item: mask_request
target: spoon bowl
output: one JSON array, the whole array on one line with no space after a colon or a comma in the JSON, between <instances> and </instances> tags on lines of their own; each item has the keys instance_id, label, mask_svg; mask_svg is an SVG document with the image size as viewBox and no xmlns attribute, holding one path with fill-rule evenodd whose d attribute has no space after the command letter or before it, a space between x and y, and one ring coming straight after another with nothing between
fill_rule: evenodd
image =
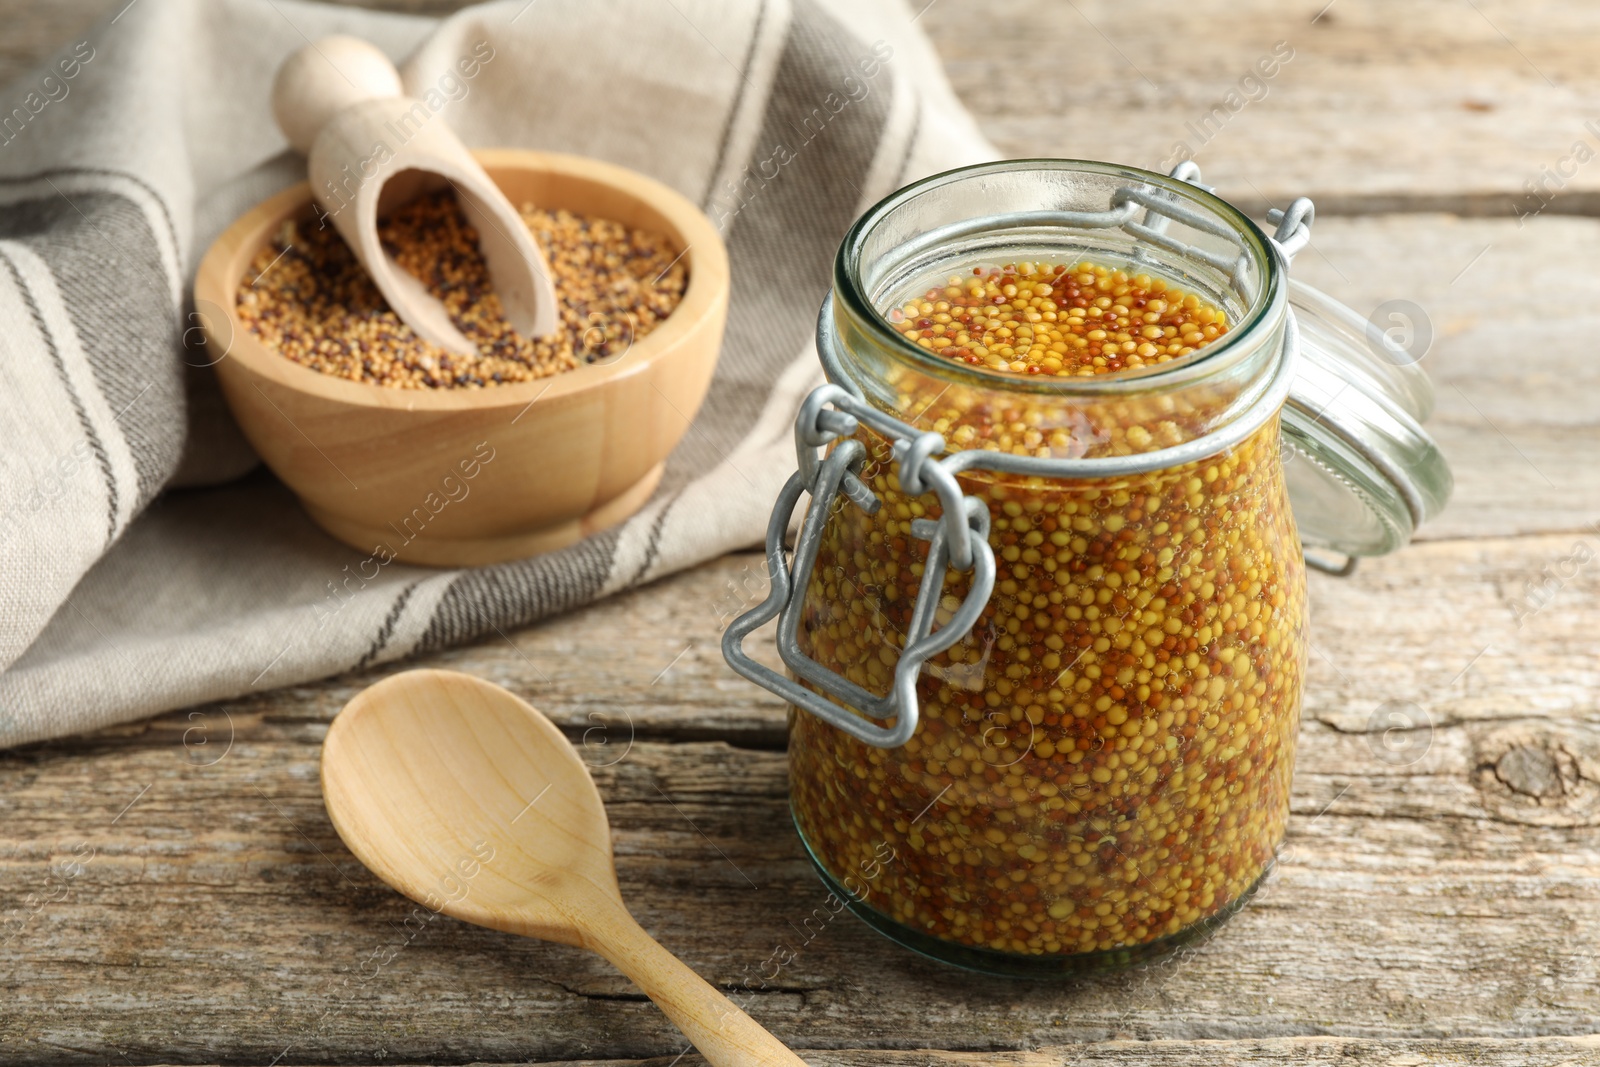
<instances>
[{"instance_id":1,"label":"spoon bowl","mask_svg":"<svg viewBox=\"0 0 1600 1067\"><path fill-rule=\"evenodd\" d=\"M576 750L547 717L503 688L454 671L416 670L391 676L359 693L332 722L322 753L322 783L326 806L337 832L358 859L388 885L430 909L476 925L595 950L634 980L716 1067L802 1067L804 1062L647 935L626 911L615 876L608 823L602 800Z\"/></svg>"},{"instance_id":2,"label":"spoon bowl","mask_svg":"<svg viewBox=\"0 0 1600 1067\"><path fill-rule=\"evenodd\" d=\"M570 743L547 718L503 688L455 672L417 671L393 676L364 690L338 715L327 737L323 757L324 798L336 829L362 863L402 894L463 921L541 939L581 945L570 917L572 902L599 893L621 901L609 849L609 825L599 793Z\"/></svg>"}]
</instances>

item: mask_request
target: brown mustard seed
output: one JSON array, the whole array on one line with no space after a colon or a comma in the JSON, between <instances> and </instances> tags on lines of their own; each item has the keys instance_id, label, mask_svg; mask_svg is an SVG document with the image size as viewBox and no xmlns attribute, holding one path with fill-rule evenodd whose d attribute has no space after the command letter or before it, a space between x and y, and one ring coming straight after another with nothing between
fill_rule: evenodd
<instances>
[{"instance_id":1,"label":"brown mustard seed","mask_svg":"<svg viewBox=\"0 0 1600 1067\"><path fill-rule=\"evenodd\" d=\"M955 276L889 313L889 321L906 339L947 359L996 370L1059 376L1089 376L1167 362L1193 352L1222 336L1228 327L1223 313L1149 275L1128 273L1088 262L1069 265L1024 263L973 269L971 276Z\"/></svg>"},{"instance_id":2,"label":"brown mustard seed","mask_svg":"<svg viewBox=\"0 0 1600 1067\"><path fill-rule=\"evenodd\" d=\"M423 341L394 313L336 230L309 222L288 224L255 258L237 299L239 317L267 346L295 362L333 376L398 388L473 388L538 379L620 355L659 325L680 303L689 279L686 263L665 236L609 220L522 205L520 213L549 262L560 308L558 328L549 338L531 339L517 335L505 318L478 246L478 237L448 189L417 198L380 222L379 235L387 251L445 305L455 326L479 347L475 356L461 356Z\"/></svg>"},{"instance_id":3,"label":"brown mustard seed","mask_svg":"<svg viewBox=\"0 0 1600 1067\"><path fill-rule=\"evenodd\" d=\"M926 666L917 686L923 714L915 737L898 749L873 748L805 713L791 715L791 775L796 822L815 856L838 880L888 847L898 857L865 891L865 904L914 931L954 943L1022 956L1063 956L1130 948L1172 936L1225 910L1262 877L1285 830L1306 644L1304 575L1272 420L1231 451L1182 466L1115 479L1064 481L973 471L960 475L961 489L988 504L997 570L994 592L973 631ZM884 503L874 516L842 500L831 511L802 608L800 646L816 661L877 694L887 693L918 593L928 545L911 534L912 521L939 514L935 502L903 492L889 442L863 426L857 434L869 453L862 475ZM1032 394L955 389L930 377L904 376L897 404L964 446L1025 455L1078 454L1039 430L1059 417L1050 400ZM1108 452L1140 451L1163 444L1143 427L1166 419L1173 441L1204 431L1206 414L1140 404L1096 408ZM1123 301L1135 279L1083 263L1070 269L1104 295ZM971 575L950 570L938 610L942 622L967 595ZM1181 297L1192 323L1226 329L1223 313ZM1042 363L1029 348L1026 368Z\"/></svg>"}]
</instances>

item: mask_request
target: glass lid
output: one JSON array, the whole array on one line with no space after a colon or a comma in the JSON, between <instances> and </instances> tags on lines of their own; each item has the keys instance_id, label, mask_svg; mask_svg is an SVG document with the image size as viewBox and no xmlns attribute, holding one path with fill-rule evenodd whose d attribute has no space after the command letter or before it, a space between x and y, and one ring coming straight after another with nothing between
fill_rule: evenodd
<instances>
[{"instance_id":1,"label":"glass lid","mask_svg":"<svg viewBox=\"0 0 1600 1067\"><path fill-rule=\"evenodd\" d=\"M1402 547L1422 522L1443 510L1454 481L1445 459L1420 422L1433 410L1433 387L1418 364L1429 340L1418 326L1420 310L1410 306L1378 309L1398 319L1386 330L1378 313L1370 320L1314 288L1291 280L1289 298L1300 332L1299 362L1283 414L1284 460L1289 493L1302 539L1308 548L1328 549L1351 557L1380 555Z\"/></svg>"}]
</instances>

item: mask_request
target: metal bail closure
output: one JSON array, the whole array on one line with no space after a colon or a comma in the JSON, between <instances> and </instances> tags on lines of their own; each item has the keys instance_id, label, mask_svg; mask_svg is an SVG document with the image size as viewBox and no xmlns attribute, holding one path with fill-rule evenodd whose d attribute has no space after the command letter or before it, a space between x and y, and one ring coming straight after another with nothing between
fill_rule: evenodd
<instances>
[{"instance_id":1,"label":"metal bail closure","mask_svg":"<svg viewBox=\"0 0 1600 1067\"><path fill-rule=\"evenodd\" d=\"M1309 553L1306 561L1317 568L1347 574L1358 557L1384 554L1404 546L1421 523L1442 510L1454 485L1450 470L1436 443L1420 424L1434 405L1431 383L1418 364L1427 347L1426 324L1415 321L1421 310L1396 302L1391 327L1406 331L1405 341L1315 288L1290 280L1289 295L1301 332L1301 355L1282 419L1286 481L1302 542L1310 549L1328 549L1350 557L1343 568L1330 566Z\"/></svg>"},{"instance_id":2,"label":"metal bail closure","mask_svg":"<svg viewBox=\"0 0 1600 1067\"><path fill-rule=\"evenodd\" d=\"M722 640L723 657L737 673L868 744L885 748L899 747L913 736L920 718L916 684L926 661L948 648L973 628L990 598L995 578L995 559L988 541L990 514L981 500L963 495L952 472L934 458L946 449L939 434L925 433L883 414L838 385L821 386L806 397L795 425L800 470L789 478L778 499L767 530L766 551L771 587L766 601L731 622ZM809 658L800 647L798 636L805 592L813 573L824 528L835 506L859 507L871 514L882 505L870 488L857 477L867 449L851 436L863 421L893 440L901 485L908 493L936 495L943 511L940 521L920 519L912 523L912 535L929 543L923 576L889 694L880 697ZM786 666L816 692L756 662L742 649L745 637L777 616L777 648ZM950 567L973 571L969 592L951 616L934 630L945 578ZM783 539L802 492L812 499L795 546L791 575ZM838 441L826 458L818 459L816 449ZM892 727L875 724L872 719L895 720Z\"/></svg>"}]
</instances>

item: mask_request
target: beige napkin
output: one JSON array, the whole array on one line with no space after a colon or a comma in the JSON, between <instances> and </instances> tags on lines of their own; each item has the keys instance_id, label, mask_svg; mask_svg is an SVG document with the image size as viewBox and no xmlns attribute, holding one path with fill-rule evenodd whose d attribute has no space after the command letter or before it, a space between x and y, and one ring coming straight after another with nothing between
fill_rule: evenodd
<instances>
[{"instance_id":1,"label":"beige napkin","mask_svg":"<svg viewBox=\"0 0 1600 1067\"><path fill-rule=\"evenodd\" d=\"M0 217L0 748L385 662L527 623L761 540L772 501L794 465L789 425L799 400L820 377L809 336L839 238L862 209L909 180L993 154L952 95L911 8L893 0L512 0L469 9L442 21L275 0L140 0L62 49L1 94ZM229 420L203 358L185 345L193 267L215 236L249 205L305 176L269 117L268 93L275 66L304 42L336 31L367 37L399 61L414 96L434 89L443 113L470 146L520 146L592 155L654 175L704 207L727 239L734 277L732 309L718 372L698 421L672 457L661 490L634 519L569 549L526 561L458 571L392 565L345 596L347 571L363 557L313 528L285 489L260 468ZM458 76L458 58L493 53L470 80Z\"/></svg>"}]
</instances>

